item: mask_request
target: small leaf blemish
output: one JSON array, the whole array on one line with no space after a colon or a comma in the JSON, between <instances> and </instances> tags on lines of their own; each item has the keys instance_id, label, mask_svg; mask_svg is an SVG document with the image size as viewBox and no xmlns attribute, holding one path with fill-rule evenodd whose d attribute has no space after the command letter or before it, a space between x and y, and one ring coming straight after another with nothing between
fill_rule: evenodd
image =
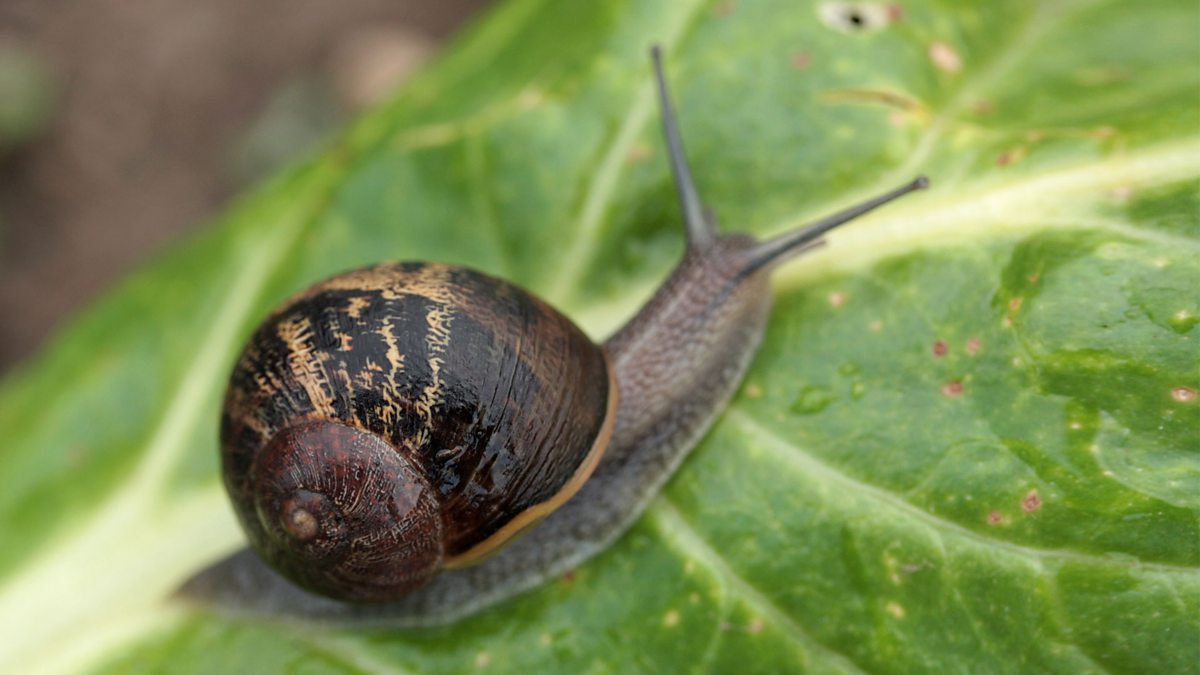
<instances>
[{"instance_id":1,"label":"small leaf blemish","mask_svg":"<svg viewBox=\"0 0 1200 675\"><path fill-rule=\"evenodd\" d=\"M949 351L949 346L944 340L937 340L933 345L931 350L934 357L939 358L944 357Z\"/></svg>"},{"instance_id":2,"label":"small leaf blemish","mask_svg":"<svg viewBox=\"0 0 1200 675\"><path fill-rule=\"evenodd\" d=\"M639 164L644 162L651 157L652 153L650 148L643 144L634 144L629 150L626 157L627 164Z\"/></svg>"},{"instance_id":3,"label":"small leaf blemish","mask_svg":"<svg viewBox=\"0 0 1200 675\"><path fill-rule=\"evenodd\" d=\"M995 111L995 106L993 102L984 99L980 99L971 104L970 110L977 115L983 116L993 114Z\"/></svg>"},{"instance_id":4,"label":"small leaf blemish","mask_svg":"<svg viewBox=\"0 0 1200 675\"><path fill-rule=\"evenodd\" d=\"M868 326L869 330L877 333L882 331L883 325L882 321L874 320L869 323Z\"/></svg>"},{"instance_id":5,"label":"small leaf blemish","mask_svg":"<svg viewBox=\"0 0 1200 675\"><path fill-rule=\"evenodd\" d=\"M680 614L675 610L670 610L664 615L663 622L664 627L671 628L677 626L680 620Z\"/></svg>"},{"instance_id":6,"label":"small leaf blemish","mask_svg":"<svg viewBox=\"0 0 1200 675\"><path fill-rule=\"evenodd\" d=\"M888 613L897 619L901 619L905 617L906 613L903 607L894 601L886 604L885 608Z\"/></svg>"},{"instance_id":7,"label":"small leaf blemish","mask_svg":"<svg viewBox=\"0 0 1200 675\"><path fill-rule=\"evenodd\" d=\"M811 55L805 51L793 53L791 60L791 64L794 69L799 70L806 70L811 64Z\"/></svg>"},{"instance_id":8,"label":"small leaf blemish","mask_svg":"<svg viewBox=\"0 0 1200 675\"><path fill-rule=\"evenodd\" d=\"M1171 393L1173 399L1181 403L1189 403L1195 401L1197 398L1197 393L1195 390L1188 387L1180 386L1172 389Z\"/></svg>"},{"instance_id":9,"label":"small leaf blemish","mask_svg":"<svg viewBox=\"0 0 1200 675\"><path fill-rule=\"evenodd\" d=\"M981 349L981 340L977 337L971 337L966 344L966 350L969 355L977 355Z\"/></svg>"},{"instance_id":10,"label":"small leaf blemish","mask_svg":"<svg viewBox=\"0 0 1200 675\"><path fill-rule=\"evenodd\" d=\"M931 61L935 67L944 72L951 73L957 73L961 71L963 67L962 60L960 56L948 43L940 41L936 41L930 44L928 52Z\"/></svg>"},{"instance_id":11,"label":"small leaf blemish","mask_svg":"<svg viewBox=\"0 0 1200 675\"><path fill-rule=\"evenodd\" d=\"M890 7L877 3L827 2L821 4L817 9L819 19L828 27L844 33L853 34L864 34L877 31L885 27L892 22Z\"/></svg>"},{"instance_id":12,"label":"small leaf blemish","mask_svg":"<svg viewBox=\"0 0 1200 675\"><path fill-rule=\"evenodd\" d=\"M992 526L997 526L1002 524L1006 521L1004 516L1000 511L993 510L988 513L987 519L987 523Z\"/></svg>"},{"instance_id":13,"label":"small leaf blemish","mask_svg":"<svg viewBox=\"0 0 1200 675\"><path fill-rule=\"evenodd\" d=\"M952 381L944 384L941 389L942 395L952 398L956 398L962 395L964 387L961 381Z\"/></svg>"},{"instance_id":14,"label":"small leaf blemish","mask_svg":"<svg viewBox=\"0 0 1200 675\"><path fill-rule=\"evenodd\" d=\"M490 654L487 652L480 652L476 657L474 661L476 668L486 668L490 665L492 660Z\"/></svg>"},{"instance_id":15,"label":"small leaf blemish","mask_svg":"<svg viewBox=\"0 0 1200 675\"><path fill-rule=\"evenodd\" d=\"M1008 309L1013 312L1019 311L1023 303L1023 297L1018 296L1011 299L1008 304Z\"/></svg>"},{"instance_id":16,"label":"small leaf blemish","mask_svg":"<svg viewBox=\"0 0 1200 675\"><path fill-rule=\"evenodd\" d=\"M995 162L997 166L1002 167L1007 166L1023 159L1027 153L1025 146L1019 146L1013 149L1003 152L997 156Z\"/></svg>"},{"instance_id":17,"label":"small leaf blemish","mask_svg":"<svg viewBox=\"0 0 1200 675\"><path fill-rule=\"evenodd\" d=\"M1024 512L1029 513L1033 513L1041 509L1042 503L1041 497L1036 489L1032 489L1029 493L1024 496L1021 501L1021 507Z\"/></svg>"},{"instance_id":18,"label":"small leaf blemish","mask_svg":"<svg viewBox=\"0 0 1200 675\"><path fill-rule=\"evenodd\" d=\"M828 301L831 307L835 308L839 308L845 304L847 297L845 293L841 292L833 292L828 297Z\"/></svg>"},{"instance_id":19,"label":"small leaf blemish","mask_svg":"<svg viewBox=\"0 0 1200 675\"><path fill-rule=\"evenodd\" d=\"M747 630L749 634L754 635L760 634L764 628L764 624L761 619L755 618L750 623Z\"/></svg>"}]
</instances>

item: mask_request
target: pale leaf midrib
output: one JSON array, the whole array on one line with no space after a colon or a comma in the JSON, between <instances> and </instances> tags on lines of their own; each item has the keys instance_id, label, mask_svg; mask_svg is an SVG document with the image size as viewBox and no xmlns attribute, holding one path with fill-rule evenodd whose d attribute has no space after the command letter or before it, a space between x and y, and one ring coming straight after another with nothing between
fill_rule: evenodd
<instances>
[{"instance_id":1,"label":"pale leaf midrib","mask_svg":"<svg viewBox=\"0 0 1200 675\"><path fill-rule=\"evenodd\" d=\"M1105 199L1116 200L1112 193L1120 188L1144 189L1195 179L1200 173L1200 136L1115 155L1105 160L1062 166L1037 174L972 190L958 185L948 197L938 192L936 185L928 193L897 204L828 235L830 245L804 257L802 263L786 265L775 277L778 288L798 287L839 274L858 272L883 260L926 249L973 245L990 238L1057 229L1093 229L1135 239L1200 250L1200 241L1150 229L1137 228L1095 215L1094 205ZM773 232L790 230L796 225L791 218L787 223L768 229Z\"/></svg>"}]
</instances>

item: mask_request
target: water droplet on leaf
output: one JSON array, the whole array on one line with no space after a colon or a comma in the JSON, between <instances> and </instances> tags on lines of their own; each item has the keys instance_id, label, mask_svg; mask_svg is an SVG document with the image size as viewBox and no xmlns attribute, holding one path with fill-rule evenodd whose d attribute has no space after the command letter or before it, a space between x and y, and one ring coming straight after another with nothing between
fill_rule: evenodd
<instances>
[{"instance_id":1,"label":"water droplet on leaf","mask_svg":"<svg viewBox=\"0 0 1200 675\"><path fill-rule=\"evenodd\" d=\"M834 401L835 397L831 390L825 387L816 385L810 385L801 389L791 408L792 412L802 415L811 415L822 411Z\"/></svg>"}]
</instances>

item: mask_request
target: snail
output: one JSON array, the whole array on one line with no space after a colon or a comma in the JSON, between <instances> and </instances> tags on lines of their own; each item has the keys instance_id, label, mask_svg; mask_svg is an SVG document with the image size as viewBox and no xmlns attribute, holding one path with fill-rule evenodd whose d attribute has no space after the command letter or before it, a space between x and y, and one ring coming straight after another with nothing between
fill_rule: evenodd
<instances>
[{"instance_id":1,"label":"snail","mask_svg":"<svg viewBox=\"0 0 1200 675\"><path fill-rule=\"evenodd\" d=\"M193 578L187 594L251 609L324 617L376 619L402 625L443 623L465 616L562 574L608 546L630 527L731 398L761 340L771 305L769 277L776 265L821 244L824 232L927 184L925 177L805 227L762 242L743 234L719 235L692 182L658 47L651 50L672 173L683 213L688 243L682 260L640 312L599 346L553 307L510 283L464 267L418 262L379 264L333 277L299 293L271 315L251 337L231 375L221 425L223 479L235 512L256 553L244 551Z\"/></svg>"}]
</instances>

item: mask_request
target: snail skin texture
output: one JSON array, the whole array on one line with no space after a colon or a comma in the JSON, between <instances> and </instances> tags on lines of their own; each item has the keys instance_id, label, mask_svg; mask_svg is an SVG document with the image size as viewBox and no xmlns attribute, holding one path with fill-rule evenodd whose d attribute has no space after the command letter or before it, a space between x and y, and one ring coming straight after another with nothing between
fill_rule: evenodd
<instances>
[{"instance_id":1,"label":"snail skin texture","mask_svg":"<svg viewBox=\"0 0 1200 675\"><path fill-rule=\"evenodd\" d=\"M225 485L254 550L246 549L196 575L181 593L235 611L405 626L438 624L458 619L561 575L605 548L630 527L729 401L761 340L770 309L769 274L777 264L817 245L828 230L927 184L923 178L804 228L761 242L745 235L718 235L693 186L657 50L652 52L671 166L682 207L688 240L684 258L644 307L601 346L593 343L563 314L512 284L466 268L419 262L380 264L325 280L293 297L255 331L233 371L222 418L222 460Z\"/></svg>"}]
</instances>

